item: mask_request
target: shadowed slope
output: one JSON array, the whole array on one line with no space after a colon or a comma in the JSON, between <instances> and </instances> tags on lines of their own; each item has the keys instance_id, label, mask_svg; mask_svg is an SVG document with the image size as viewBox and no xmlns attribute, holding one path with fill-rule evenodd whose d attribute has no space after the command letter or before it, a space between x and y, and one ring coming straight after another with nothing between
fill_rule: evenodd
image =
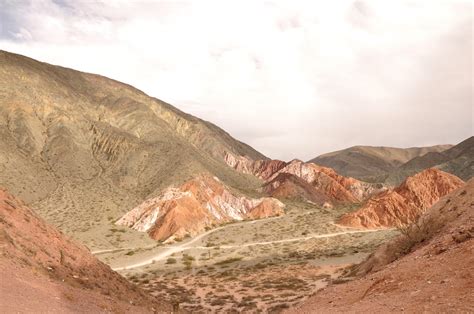
<instances>
[{"instance_id":1,"label":"shadowed slope","mask_svg":"<svg viewBox=\"0 0 474 314\"><path fill-rule=\"evenodd\" d=\"M468 180L474 176L474 137L471 137L458 144L442 152L431 152L421 156L414 158L402 165L391 173L385 181L389 183L397 183L405 178L418 172L431 167L435 167L446 172L448 172L457 176L464 180Z\"/></svg>"},{"instance_id":2,"label":"shadowed slope","mask_svg":"<svg viewBox=\"0 0 474 314\"><path fill-rule=\"evenodd\" d=\"M319 165L332 168L342 175L356 178L361 180L365 180L380 176L395 170L399 166L414 158L432 152L439 153L453 146L451 145L436 145L438 146L426 147L400 148L386 147L358 146L351 147L346 149L321 155L309 161Z\"/></svg>"}]
</instances>

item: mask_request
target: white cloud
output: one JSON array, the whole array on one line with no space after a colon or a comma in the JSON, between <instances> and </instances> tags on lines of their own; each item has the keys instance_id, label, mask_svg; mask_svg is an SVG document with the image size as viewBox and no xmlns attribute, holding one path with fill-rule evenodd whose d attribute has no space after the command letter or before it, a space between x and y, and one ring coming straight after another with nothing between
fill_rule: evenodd
<instances>
[{"instance_id":1,"label":"white cloud","mask_svg":"<svg viewBox=\"0 0 474 314\"><path fill-rule=\"evenodd\" d=\"M408 146L455 142L472 135L472 3L468 1L351 1L195 1L191 2L157 1L63 1L37 0L18 2L0 0L0 48L52 63L101 74L129 83L184 110L215 123L235 136L271 157L289 159L296 157L307 159L326 151L358 144Z\"/></svg>"}]
</instances>

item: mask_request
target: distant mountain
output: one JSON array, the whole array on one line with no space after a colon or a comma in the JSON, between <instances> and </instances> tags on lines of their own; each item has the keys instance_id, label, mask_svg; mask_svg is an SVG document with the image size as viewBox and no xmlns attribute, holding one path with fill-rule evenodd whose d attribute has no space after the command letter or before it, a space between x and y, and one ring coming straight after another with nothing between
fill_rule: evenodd
<instances>
[{"instance_id":1,"label":"distant mountain","mask_svg":"<svg viewBox=\"0 0 474 314\"><path fill-rule=\"evenodd\" d=\"M209 173L216 176L234 188L252 190L260 185L259 180L236 172L225 164L224 157L230 155L262 160L267 158L247 145L233 138L223 130L210 123L185 113L128 85L97 75L85 73L44 63L16 54L0 50L0 184L35 207L42 216L61 229L92 246L110 246L110 242L102 235L109 233L114 221L146 199L157 195L168 186L185 182L200 173Z\"/></svg>"},{"instance_id":2,"label":"distant mountain","mask_svg":"<svg viewBox=\"0 0 474 314\"><path fill-rule=\"evenodd\" d=\"M451 145L436 145L438 146L424 147L403 148L383 147L361 146L356 146L341 150L321 155L309 161L319 165L332 168L342 175L356 178L361 180L376 181L377 177L385 175L393 171L403 164L416 157L421 156L427 153L437 153L442 152L453 146Z\"/></svg>"},{"instance_id":3,"label":"distant mountain","mask_svg":"<svg viewBox=\"0 0 474 314\"><path fill-rule=\"evenodd\" d=\"M147 313L166 312L171 313L172 305L157 300L134 285L94 257L86 247L73 241L56 229L47 224L22 202L0 188L0 241L1 245L0 264L1 277L0 294L0 308L3 313L112 313Z\"/></svg>"},{"instance_id":4,"label":"distant mountain","mask_svg":"<svg viewBox=\"0 0 474 314\"><path fill-rule=\"evenodd\" d=\"M471 137L444 151L438 152L430 152L421 156L416 157L410 160L391 172L385 179L385 182L392 184L397 184L405 178L416 173L421 171L426 168L435 167L455 175L466 181L474 176L474 137Z\"/></svg>"}]
</instances>

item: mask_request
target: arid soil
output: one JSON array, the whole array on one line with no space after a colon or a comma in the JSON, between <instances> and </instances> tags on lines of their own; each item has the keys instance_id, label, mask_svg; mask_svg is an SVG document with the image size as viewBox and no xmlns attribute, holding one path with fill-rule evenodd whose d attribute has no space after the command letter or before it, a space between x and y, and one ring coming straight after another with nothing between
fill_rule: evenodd
<instances>
[{"instance_id":1,"label":"arid soil","mask_svg":"<svg viewBox=\"0 0 474 314\"><path fill-rule=\"evenodd\" d=\"M159 301L148 295L115 272L91 255L87 248L69 239L59 231L48 225L20 201L3 190L0 190L0 271L1 275L0 296L0 311L4 313L28 313L37 312L60 313L71 313L126 312L149 313L156 311L167 311L172 309L168 303Z\"/></svg>"},{"instance_id":2,"label":"arid soil","mask_svg":"<svg viewBox=\"0 0 474 314\"><path fill-rule=\"evenodd\" d=\"M462 180L455 176L434 168L430 168L406 179L401 185L396 188L374 196L365 202L362 207L355 211L342 216L338 223L346 226L372 228L391 227L412 223L428 208L438 201L442 197L464 184Z\"/></svg>"},{"instance_id":3,"label":"arid soil","mask_svg":"<svg viewBox=\"0 0 474 314\"><path fill-rule=\"evenodd\" d=\"M383 242L397 234L395 230L359 230L352 228L343 228L333 224L334 219L352 208L340 207L329 209L305 202L287 202L286 214L282 216L250 221L237 222L221 226L189 239L169 245L165 244L149 247L131 249L115 252L99 252L97 256L131 280L152 293L174 304L178 303L181 309L195 311L265 311L282 309L299 303L341 274L343 268L361 261Z\"/></svg>"},{"instance_id":4,"label":"arid soil","mask_svg":"<svg viewBox=\"0 0 474 314\"><path fill-rule=\"evenodd\" d=\"M246 219L258 219L283 215L284 204L276 199L267 197L258 199L253 199L233 194L218 178L210 175L203 174L191 180L176 188L172 187L165 190L157 197L146 201L122 217L116 224L127 226L142 232L148 232L151 237L156 240L177 240L187 237L195 236L210 228L234 221L238 221Z\"/></svg>"},{"instance_id":5,"label":"arid soil","mask_svg":"<svg viewBox=\"0 0 474 314\"><path fill-rule=\"evenodd\" d=\"M332 285L320 291L303 304L288 311L292 313L337 312L369 313L376 312L407 312L412 313L429 312L434 313L451 312L470 313L474 311L474 239L474 180L470 180L466 185L456 190L441 200L425 213L416 224L406 229L403 234L378 250L352 272L362 277L341 285Z\"/></svg>"}]
</instances>

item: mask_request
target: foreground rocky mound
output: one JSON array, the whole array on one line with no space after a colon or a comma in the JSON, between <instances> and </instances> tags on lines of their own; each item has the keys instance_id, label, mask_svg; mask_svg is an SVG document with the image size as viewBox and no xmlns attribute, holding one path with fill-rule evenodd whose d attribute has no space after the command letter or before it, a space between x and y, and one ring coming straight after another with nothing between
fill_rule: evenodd
<instances>
[{"instance_id":1,"label":"foreground rocky mound","mask_svg":"<svg viewBox=\"0 0 474 314\"><path fill-rule=\"evenodd\" d=\"M254 199L234 195L218 178L207 175L202 175L185 183L178 188L172 187L168 188L157 197L147 200L122 217L116 224L127 226L142 232L148 232L151 238L158 240L178 239L188 236L193 236L204 231L205 229L229 222L247 219L257 219L280 215L284 214L282 203L275 198L266 198Z\"/></svg>"},{"instance_id":2,"label":"foreground rocky mound","mask_svg":"<svg viewBox=\"0 0 474 314\"><path fill-rule=\"evenodd\" d=\"M474 240L474 182L472 178L468 183L449 194L424 213L417 222L404 230L402 235L380 248L363 263L355 268L351 273L361 277L347 283L330 286L309 299L302 305L289 311L296 313L312 313L316 309L320 312L333 312L374 313L401 312L418 313L422 312L441 313L453 312L470 313L474 311Z\"/></svg>"},{"instance_id":3,"label":"foreground rocky mound","mask_svg":"<svg viewBox=\"0 0 474 314\"><path fill-rule=\"evenodd\" d=\"M172 311L171 307L165 303L160 302L139 289L91 255L87 248L71 240L54 228L48 225L20 201L9 194L4 190L0 190L0 271L1 275L0 294L0 308L2 313L30 313L34 312L51 313L78 313L121 312L151 313L155 311Z\"/></svg>"},{"instance_id":4,"label":"foreground rocky mound","mask_svg":"<svg viewBox=\"0 0 474 314\"><path fill-rule=\"evenodd\" d=\"M369 196L382 190L382 186L362 182L353 178L341 176L337 172L330 168L320 166L313 163L306 163L296 159L289 162L285 162L277 160L259 160L255 161L242 156L236 157L228 152L225 158L227 164L238 171L254 175L267 182L262 189L270 195L278 197L302 197L306 199L318 203L328 201L334 203L357 203L362 201ZM301 180L297 180L291 176L299 177Z\"/></svg>"},{"instance_id":5,"label":"foreground rocky mound","mask_svg":"<svg viewBox=\"0 0 474 314\"><path fill-rule=\"evenodd\" d=\"M455 176L437 169L433 168L426 170L406 179L401 185L396 188L374 196L367 200L363 206L354 212L346 214L339 219L340 224L353 227L375 228L386 227L394 227L407 224L414 221L428 208L436 202L442 197L464 184L462 180Z\"/></svg>"}]
</instances>

